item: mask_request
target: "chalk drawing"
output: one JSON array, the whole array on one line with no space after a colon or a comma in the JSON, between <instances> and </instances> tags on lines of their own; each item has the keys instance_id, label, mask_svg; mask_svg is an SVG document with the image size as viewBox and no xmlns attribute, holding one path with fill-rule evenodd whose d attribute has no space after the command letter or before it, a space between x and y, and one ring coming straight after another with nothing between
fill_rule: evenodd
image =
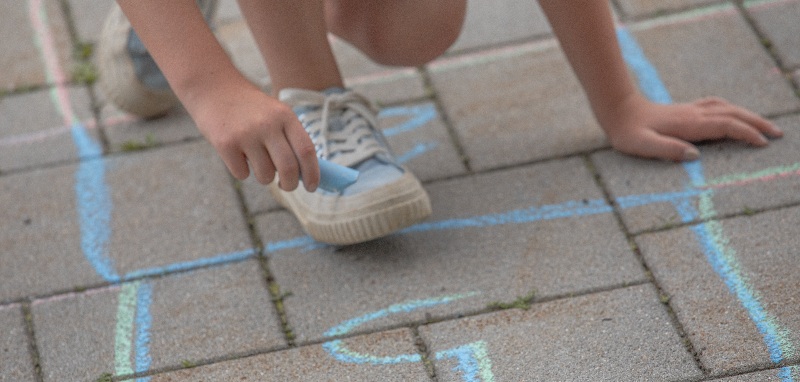
<instances>
[{"instance_id":1,"label":"chalk drawing","mask_svg":"<svg viewBox=\"0 0 800 382\"><path fill-rule=\"evenodd\" d=\"M71 132L81 163L76 173L75 186L81 232L81 247L86 258L98 274L111 283L125 282L120 289L115 338L115 370L117 375L146 372L151 364L149 352L151 318L152 287L139 279L169 273L231 263L254 257L258 250L253 249L218 255L209 258L132 271L122 276L117 273L107 251L110 234L112 205L105 179L105 165L100 145L89 135L86 126L77 120L71 106L65 75L59 64L46 13L41 0L29 0L30 19L35 31L36 43L44 60L48 82L54 84L50 93L53 103ZM796 354L786 329L761 305L759 293L751 286L719 222L712 221L691 226L710 264L747 311L769 349L771 361L777 364ZM800 163L769 168L750 173L733 174L706 181L699 161L683 165L691 181L683 191L626 196L615 199L618 208L625 209L656 203L672 203L685 223L716 216L711 198L715 190L790 177L800 176ZM430 231L488 227L506 224L524 224L553 219L572 218L613 212L611 205L599 200L570 201L555 205L540 206L494 214L419 224L404 230L402 234ZM642 91L653 101L668 104L672 101L655 68L647 59L633 37L624 27L619 27L618 36L625 60L635 73ZM458 361L455 370L466 381L492 381L491 363L485 342L479 341L435 353L436 360L452 359ZM362 324L386 316L449 303L471 296L475 293L412 301L400 304L344 322L324 333L329 337L346 335ZM405 121L383 131L388 137L414 131L436 117L436 111L431 103L418 106L387 108L379 115L384 118L402 116L408 117ZM342 340L332 340L322 345L333 357L343 362L375 365L421 361L419 354L382 357L356 353L344 346ZM266 244L264 250L268 254L295 248L313 248L320 245L306 236ZM435 143L424 142L398 157L405 161L436 148ZM5 139L3 145L27 143L55 134L55 130L44 133ZM777 372L782 381L793 381L792 368L783 367ZM710 14L710 9L694 14L699 17ZM139 382L147 382L150 378L138 378Z\"/></svg>"},{"instance_id":2,"label":"chalk drawing","mask_svg":"<svg viewBox=\"0 0 800 382\"><path fill-rule=\"evenodd\" d=\"M452 359L457 361L454 371L462 376L462 380L469 382L494 382L494 376L491 370L491 364L485 342L478 341L472 343L436 352L433 357L438 360ZM387 308L346 321L330 329L323 334L327 337L342 336L350 333L358 327L369 322L395 314L408 313L424 308L447 304L466 298L476 296L477 292L467 293L420 300L415 300L393 305ZM379 365L390 365L421 362L423 357L417 353L388 356L377 356L355 352L345 347L342 340L334 340L323 343L322 347L335 359L345 363Z\"/></svg>"},{"instance_id":3,"label":"chalk drawing","mask_svg":"<svg viewBox=\"0 0 800 382\"><path fill-rule=\"evenodd\" d=\"M772 362L778 364L795 355L795 349L789 338L789 331L778 322L777 318L765 309L758 293L749 281L738 261L736 251L732 248L720 221L709 221L691 227L706 257L713 269L744 308L762 336ZM641 89L652 101L667 104L672 103L672 99L654 67L648 60L630 32L621 26L618 30L618 37L625 59L637 77ZM691 204L680 204L678 210L684 221L691 221L698 218L705 219L716 215L712 199L713 194L709 191L699 194L699 206L696 210ZM707 186L701 160L683 164L690 181L690 187L695 189ZM787 366L779 369L779 376L783 382L794 381ZM744 183L748 178L739 176L723 177L720 183ZM769 178L776 175L772 171L749 174L753 178ZM796 170L793 165L785 169L781 169L776 173L788 173Z\"/></svg>"},{"instance_id":4,"label":"chalk drawing","mask_svg":"<svg viewBox=\"0 0 800 382\"><path fill-rule=\"evenodd\" d=\"M118 302L115 335L115 375L129 375L148 371L151 363L149 352L151 316L150 311L150 306L152 299L152 288L148 283L136 282L123 284L118 295ZM139 382L148 382L150 378L146 377L135 380Z\"/></svg>"}]
</instances>

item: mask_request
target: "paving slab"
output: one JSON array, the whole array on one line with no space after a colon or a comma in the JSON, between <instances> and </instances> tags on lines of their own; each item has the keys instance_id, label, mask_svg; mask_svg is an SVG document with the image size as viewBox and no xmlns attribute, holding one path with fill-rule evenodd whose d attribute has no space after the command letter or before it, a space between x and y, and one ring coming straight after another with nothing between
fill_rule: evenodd
<instances>
[{"instance_id":1,"label":"paving slab","mask_svg":"<svg viewBox=\"0 0 800 382\"><path fill-rule=\"evenodd\" d=\"M627 18L641 18L647 16L656 16L664 13L684 10L710 4L720 3L722 1L716 0L617 0L617 2Z\"/></svg>"},{"instance_id":2,"label":"paving slab","mask_svg":"<svg viewBox=\"0 0 800 382\"><path fill-rule=\"evenodd\" d=\"M800 66L800 34L797 26L796 20L800 19L800 1L794 0L774 0L772 1L748 1L744 3L746 8L757 24L761 31L765 33L771 44L786 67L793 67Z\"/></svg>"},{"instance_id":3,"label":"paving slab","mask_svg":"<svg viewBox=\"0 0 800 382\"><path fill-rule=\"evenodd\" d=\"M223 25L230 22L235 21L241 20L242 16L236 0L221 0L217 2L219 4L216 16L217 21L219 25Z\"/></svg>"},{"instance_id":4,"label":"paving slab","mask_svg":"<svg viewBox=\"0 0 800 382\"><path fill-rule=\"evenodd\" d=\"M701 146L701 162L690 164L688 168L680 164L632 158L611 151L594 154L592 158L604 182L621 210L621 215L628 229L633 232L669 227L679 223L694 221L704 218L749 212L800 202L797 193L786 191L800 188L800 179L797 175L800 167L800 116L795 115L774 120L775 124L785 130L784 138L772 141L769 147L753 148L737 142L722 142ZM704 192L710 195L715 208L701 208L699 195ZM690 177L690 171L704 177L704 182L693 184ZM683 207L691 207L681 212Z\"/></svg>"},{"instance_id":5,"label":"paving slab","mask_svg":"<svg viewBox=\"0 0 800 382\"><path fill-rule=\"evenodd\" d=\"M67 3L69 5L70 13L78 40L82 42L95 44L100 41L100 36L106 17L113 7L113 2L101 0L68 0Z\"/></svg>"},{"instance_id":6,"label":"paving slab","mask_svg":"<svg viewBox=\"0 0 800 382\"><path fill-rule=\"evenodd\" d=\"M325 349L331 344L308 346L228 361L181 371L152 376L151 382L204 381L246 381L250 380L269 381L431 381L420 361L377 364L366 362L353 362L358 356L391 358L399 354L418 355L414 342L413 334L407 329L400 329L341 340L340 347L352 351L347 354L353 361L348 362L346 358L336 353L341 359L334 358L333 353Z\"/></svg>"},{"instance_id":7,"label":"paving slab","mask_svg":"<svg viewBox=\"0 0 800 382\"><path fill-rule=\"evenodd\" d=\"M0 89L8 90L41 85L48 83L52 84L52 79L47 78L44 63L38 47L38 42L43 38L52 39L54 59L64 68L69 68L71 64L72 45L68 28L61 7L60 0L45 0L34 2L4 2L0 6L0 12L3 16L3 21L0 26L0 51L4 53L0 59L0 65L3 69L0 79ZM31 19L32 15L36 15L36 24ZM33 13L29 7L36 7ZM65 75L69 76L69 69Z\"/></svg>"},{"instance_id":8,"label":"paving slab","mask_svg":"<svg viewBox=\"0 0 800 382\"><path fill-rule=\"evenodd\" d=\"M289 320L301 342L317 340L333 333L350 333L423 320L429 315L442 317L486 309L491 303L513 301L534 291L542 298L644 281L643 272L604 202L589 173L579 158L441 182L427 186L435 213L427 222L386 238L343 248L305 246L292 240L302 235L299 225L289 213L273 213L260 216L256 221L263 242L275 251L269 254L270 266L281 288L291 292L285 301ZM371 317L380 319L358 321L358 325L332 328L356 317ZM369 316L378 311L400 313ZM408 308L397 311L397 304Z\"/></svg>"},{"instance_id":9,"label":"paving slab","mask_svg":"<svg viewBox=\"0 0 800 382\"><path fill-rule=\"evenodd\" d=\"M107 258L115 267L120 276L145 269L152 269L245 250L252 246L238 199L226 169L213 148L204 141L194 142L121 155L107 161L106 182L110 191L112 215L110 220Z\"/></svg>"},{"instance_id":10,"label":"paving slab","mask_svg":"<svg viewBox=\"0 0 800 382\"><path fill-rule=\"evenodd\" d=\"M102 123L110 151L114 152L127 151L134 151L159 145L180 142L202 138L202 135L189 115L180 105L171 110L164 116L154 119L143 120L122 112L110 103L105 103L101 111Z\"/></svg>"},{"instance_id":11,"label":"paving slab","mask_svg":"<svg viewBox=\"0 0 800 382\"><path fill-rule=\"evenodd\" d=\"M252 260L236 264L134 283L119 285L83 293L59 296L34 302L33 313L45 381L82 380L94 380L102 374L125 375L132 372L169 367L179 367L186 361L194 363L262 351L274 350L285 346L284 337L257 261Z\"/></svg>"},{"instance_id":12,"label":"paving slab","mask_svg":"<svg viewBox=\"0 0 800 382\"><path fill-rule=\"evenodd\" d=\"M669 380L683 380L702 376L692 357L684 347L653 287L649 284L534 305L528 310L510 310L419 327L420 333L434 359L438 381L462 381L475 380L478 375L484 380L566 381L571 380L616 381Z\"/></svg>"},{"instance_id":13,"label":"paving slab","mask_svg":"<svg viewBox=\"0 0 800 382\"><path fill-rule=\"evenodd\" d=\"M0 307L0 381L5 382L32 382L36 380L33 364L29 350L29 342L26 333L25 323L20 305L9 305Z\"/></svg>"},{"instance_id":14,"label":"paving slab","mask_svg":"<svg viewBox=\"0 0 800 382\"><path fill-rule=\"evenodd\" d=\"M406 166L423 182L427 182L463 174L467 171L433 103L427 102L387 107L383 108L378 117L379 126L383 131L392 150L402 164ZM259 184L252 175L242 183L242 190L251 213L260 213L281 208L271 195L266 186Z\"/></svg>"},{"instance_id":15,"label":"paving slab","mask_svg":"<svg viewBox=\"0 0 800 382\"><path fill-rule=\"evenodd\" d=\"M654 65L667 89L675 102L685 102L708 96L719 96L761 114L772 115L799 109L800 103L784 77L762 45L752 29L733 5L723 5L705 9L701 12L689 12L634 24L629 27L650 62Z\"/></svg>"},{"instance_id":16,"label":"paving slab","mask_svg":"<svg viewBox=\"0 0 800 382\"><path fill-rule=\"evenodd\" d=\"M0 171L16 170L76 160L80 155L73 142L72 125L67 125L59 110L52 102L50 89L13 94L0 98L0 115L2 115L2 130L0 130ZM66 87L73 113L77 119L84 123L84 127L94 127L90 98L86 89L82 87ZM97 140L97 130L92 128L85 131L93 138Z\"/></svg>"},{"instance_id":17,"label":"paving slab","mask_svg":"<svg viewBox=\"0 0 800 382\"><path fill-rule=\"evenodd\" d=\"M771 382L786 381L786 375L790 376L794 379L787 379L790 380L795 380L800 378L800 367L796 366L791 367L787 367L771 370L762 371L748 374L744 374L732 377L713 380L716 382L747 382L756 381Z\"/></svg>"},{"instance_id":18,"label":"paving slab","mask_svg":"<svg viewBox=\"0 0 800 382\"><path fill-rule=\"evenodd\" d=\"M580 86L554 39L539 42L442 59L431 64L428 68L436 92L450 121L463 145L473 169L481 170L576 153L607 146L605 137L594 119Z\"/></svg>"},{"instance_id":19,"label":"paving slab","mask_svg":"<svg viewBox=\"0 0 800 382\"><path fill-rule=\"evenodd\" d=\"M448 52L452 53L465 50L470 50L495 45L520 41L549 34L551 30L547 20L537 3L523 0L508 0L500 2L489 2L477 0L467 1L467 11L461 33Z\"/></svg>"},{"instance_id":20,"label":"paving slab","mask_svg":"<svg viewBox=\"0 0 800 382\"><path fill-rule=\"evenodd\" d=\"M78 286L92 285L104 281L95 272L84 256L81 247L81 234L76 204L75 176L78 166L71 165L27 172L0 177L0 233L0 280L0 301L15 300L28 296L34 296L73 289Z\"/></svg>"},{"instance_id":21,"label":"paving slab","mask_svg":"<svg viewBox=\"0 0 800 382\"><path fill-rule=\"evenodd\" d=\"M800 281L795 266L797 258L797 237L795 228L800 222L800 209L796 207L668 231L643 235L635 238L656 279L670 297L669 303L676 313L703 364L714 374L743 370L769 365L772 360L784 359L792 364L800 360L800 355L793 350L800 341L800 291L795 287Z\"/></svg>"},{"instance_id":22,"label":"paving slab","mask_svg":"<svg viewBox=\"0 0 800 382\"><path fill-rule=\"evenodd\" d=\"M44 381L64 381L95 380L105 373L114 373L115 351L115 335L117 308L117 296L121 289L118 285L81 293L64 294L56 297L34 301L32 311L35 334L40 360L41 371Z\"/></svg>"}]
</instances>

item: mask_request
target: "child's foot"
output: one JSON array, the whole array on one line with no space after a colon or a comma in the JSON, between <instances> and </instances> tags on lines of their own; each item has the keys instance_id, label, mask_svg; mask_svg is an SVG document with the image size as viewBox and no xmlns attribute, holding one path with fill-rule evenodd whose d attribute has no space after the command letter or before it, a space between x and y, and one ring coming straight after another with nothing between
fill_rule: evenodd
<instances>
[{"instance_id":1,"label":"child's foot","mask_svg":"<svg viewBox=\"0 0 800 382\"><path fill-rule=\"evenodd\" d=\"M109 15L107 16L98 46L98 65L100 85L107 96L118 108L128 113L147 118L157 117L166 113L178 103L178 99L171 90L165 78L139 38L133 30L128 20L115 2ZM198 4L206 19L210 21L217 8L217 0L197 0Z\"/></svg>"},{"instance_id":2,"label":"child's foot","mask_svg":"<svg viewBox=\"0 0 800 382\"><path fill-rule=\"evenodd\" d=\"M339 89L333 89L323 93L305 90L285 89L279 93L279 99L292 107L314 143L319 157L358 170L360 174L357 181L339 193L330 192L319 189L312 194L299 187L295 191L286 192L278 188L276 180L270 185L272 193L280 203L293 212L308 233L318 241L334 244L353 244L381 237L416 223L430 215L431 211L430 202L427 194L413 174L396 162L376 124L375 111L365 98L356 93Z\"/></svg>"}]
</instances>

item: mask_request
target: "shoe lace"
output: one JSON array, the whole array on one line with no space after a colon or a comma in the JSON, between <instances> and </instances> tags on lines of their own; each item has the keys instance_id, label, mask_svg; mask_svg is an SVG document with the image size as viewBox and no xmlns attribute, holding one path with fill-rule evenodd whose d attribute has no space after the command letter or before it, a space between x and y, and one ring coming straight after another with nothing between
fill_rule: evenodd
<instances>
[{"instance_id":1,"label":"shoe lace","mask_svg":"<svg viewBox=\"0 0 800 382\"><path fill-rule=\"evenodd\" d=\"M355 92L347 92L345 93L327 95L322 106L319 123L312 123L304 124L306 129L315 145L317 156L321 158L329 159L346 166L352 166L378 154L390 154L382 134L376 129L377 123L374 116L377 111L374 105L366 98ZM332 123L337 116L339 121Z\"/></svg>"}]
</instances>

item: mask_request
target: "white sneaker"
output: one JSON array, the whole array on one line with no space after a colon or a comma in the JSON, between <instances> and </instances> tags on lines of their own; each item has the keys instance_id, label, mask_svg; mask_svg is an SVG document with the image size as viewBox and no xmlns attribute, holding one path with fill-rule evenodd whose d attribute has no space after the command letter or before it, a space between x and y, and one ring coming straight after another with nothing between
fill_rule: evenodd
<instances>
[{"instance_id":1,"label":"white sneaker","mask_svg":"<svg viewBox=\"0 0 800 382\"><path fill-rule=\"evenodd\" d=\"M166 80L118 5L114 2L111 12L107 16L98 45L98 66L100 86L112 103L125 112L146 118L152 118L165 114L179 102L177 98L171 90ZM210 22L217 8L217 0L196 0L206 20Z\"/></svg>"},{"instance_id":2,"label":"white sneaker","mask_svg":"<svg viewBox=\"0 0 800 382\"><path fill-rule=\"evenodd\" d=\"M339 192L332 192L319 189L312 194L299 187L293 192L282 191L274 180L269 187L277 200L294 214L308 233L317 241L333 244L353 244L381 237L421 221L430 215L431 209L429 197L415 176L404 167L398 164L377 126L374 107L362 96L354 92L337 89L322 92L294 89L285 89L279 93L279 99L292 107L315 145L318 157L360 171L356 182Z\"/></svg>"}]
</instances>

